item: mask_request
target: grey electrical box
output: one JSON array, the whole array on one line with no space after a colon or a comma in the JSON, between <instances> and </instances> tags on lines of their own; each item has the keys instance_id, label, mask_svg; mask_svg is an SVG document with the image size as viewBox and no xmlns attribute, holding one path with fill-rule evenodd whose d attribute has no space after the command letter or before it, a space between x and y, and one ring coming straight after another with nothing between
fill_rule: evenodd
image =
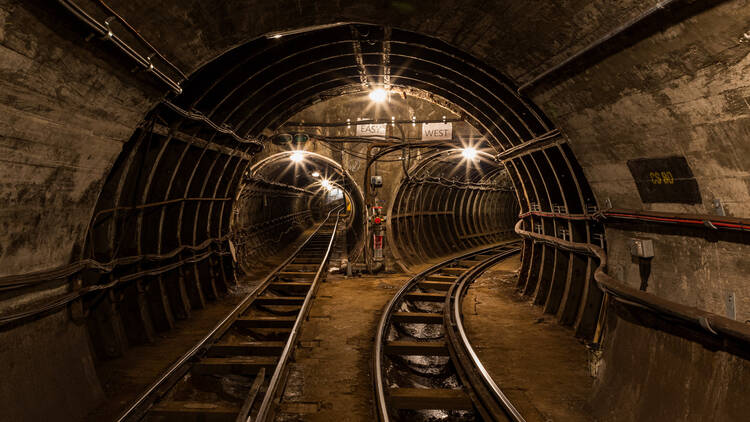
<instances>
[{"instance_id":1,"label":"grey electrical box","mask_svg":"<svg viewBox=\"0 0 750 422\"><path fill-rule=\"evenodd\" d=\"M376 187L380 187L383 185L382 176L376 175L378 176L371 176L371 181L370 179L371 186Z\"/></svg>"},{"instance_id":2,"label":"grey electrical box","mask_svg":"<svg viewBox=\"0 0 750 422\"><path fill-rule=\"evenodd\" d=\"M630 241L630 251L631 255L635 257L646 258L652 258L654 255L653 243L651 239L631 238Z\"/></svg>"}]
</instances>

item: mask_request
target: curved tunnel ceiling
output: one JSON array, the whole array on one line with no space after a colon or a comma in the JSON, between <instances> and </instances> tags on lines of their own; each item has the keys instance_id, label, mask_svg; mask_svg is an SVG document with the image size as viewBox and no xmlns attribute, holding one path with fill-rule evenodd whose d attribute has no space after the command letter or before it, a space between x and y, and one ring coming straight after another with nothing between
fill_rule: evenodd
<instances>
[{"instance_id":1,"label":"curved tunnel ceiling","mask_svg":"<svg viewBox=\"0 0 750 422\"><path fill-rule=\"evenodd\" d=\"M172 100L180 107L201 112L219 125L233 128L240 136L257 137L267 128L275 128L299 110L320 99L346 91L376 87L414 88L446 100L459 108L466 119L489 138L494 147L503 150L550 132L551 124L518 96L512 87L512 83L486 64L438 39L399 29L365 24L348 24L275 38L262 37L229 51L191 75L184 86L184 92Z\"/></svg>"},{"instance_id":2,"label":"curved tunnel ceiling","mask_svg":"<svg viewBox=\"0 0 750 422\"><path fill-rule=\"evenodd\" d=\"M437 151L427 155L409 170L409 177L440 177L462 182L475 182L477 183L488 182L495 178L504 170L504 166L497 163L494 159L493 155L481 149L477 145L477 152L478 156L471 160L464 158L461 149L452 149Z\"/></svg>"}]
</instances>

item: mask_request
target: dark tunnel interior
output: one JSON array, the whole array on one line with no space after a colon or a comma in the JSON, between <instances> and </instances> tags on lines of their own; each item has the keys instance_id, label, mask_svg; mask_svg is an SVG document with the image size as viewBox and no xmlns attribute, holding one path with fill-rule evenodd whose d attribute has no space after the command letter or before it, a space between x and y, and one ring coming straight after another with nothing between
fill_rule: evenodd
<instances>
[{"instance_id":1,"label":"dark tunnel interior","mask_svg":"<svg viewBox=\"0 0 750 422\"><path fill-rule=\"evenodd\" d=\"M750 2L746 0L417 2L208 1L0 0L0 371L0 420L44 420L54 413L64 420L199 420L212 412L223 420L331 420L346 411L351 420L500 420L527 421L745 420L750 376L750 284L747 280L750 219L750 143ZM474 360L476 368L465 370L460 362ZM178 390L191 381L197 390Z\"/></svg>"}]
</instances>

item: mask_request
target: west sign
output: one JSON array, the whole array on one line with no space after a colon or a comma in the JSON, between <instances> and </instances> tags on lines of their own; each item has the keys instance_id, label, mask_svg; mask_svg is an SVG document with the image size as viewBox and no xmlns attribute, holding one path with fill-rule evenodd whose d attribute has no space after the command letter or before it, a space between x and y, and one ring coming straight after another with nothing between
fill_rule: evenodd
<instances>
[{"instance_id":1,"label":"west sign","mask_svg":"<svg viewBox=\"0 0 750 422\"><path fill-rule=\"evenodd\" d=\"M452 140L452 123L423 123L422 126L422 140Z\"/></svg>"}]
</instances>

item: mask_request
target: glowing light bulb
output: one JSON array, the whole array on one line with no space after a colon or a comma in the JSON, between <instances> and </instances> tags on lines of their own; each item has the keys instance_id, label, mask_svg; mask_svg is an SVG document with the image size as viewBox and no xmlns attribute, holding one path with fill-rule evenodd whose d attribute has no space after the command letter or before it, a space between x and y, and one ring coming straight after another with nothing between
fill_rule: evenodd
<instances>
[{"instance_id":1,"label":"glowing light bulb","mask_svg":"<svg viewBox=\"0 0 750 422\"><path fill-rule=\"evenodd\" d=\"M325 179L321 181L321 186L328 191L330 191L332 187L331 182Z\"/></svg>"},{"instance_id":2,"label":"glowing light bulb","mask_svg":"<svg viewBox=\"0 0 750 422\"><path fill-rule=\"evenodd\" d=\"M369 97L372 101L377 103L381 103L385 101L387 97L387 93L384 89L380 88L374 90L369 93Z\"/></svg>"},{"instance_id":3,"label":"glowing light bulb","mask_svg":"<svg viewBox=\"0 0 750 422\"><path fill-rule=\"evenodd\" d=\"M315 178L320 177L320 173L318 171L315 171L311 174L313 178L314 176Z\"/></svg>"},{"instance_id":4,"label":"glowing light bulb","mask_svg":"<svg viewBox=\"0 0 750 422\"><path fill-rule=\"evenodd\" d=\"M461 152L463 157L469 160L473 160L475 159L477 155L477 151L475 148L471 147L465 147L467 148L463 148Z\"/></svg>"},{"instance_id":5,"label":"glowing light bulb","mask_svg":"<svg viewBox=\"0 0 750 422\"><path fill-rule=\"evenodd\" d=\"M301 162L304 158L304 152L300 151L295 151L291 154L290 158L293 162L297 163Z\"/></svg>"}]
</instances>

